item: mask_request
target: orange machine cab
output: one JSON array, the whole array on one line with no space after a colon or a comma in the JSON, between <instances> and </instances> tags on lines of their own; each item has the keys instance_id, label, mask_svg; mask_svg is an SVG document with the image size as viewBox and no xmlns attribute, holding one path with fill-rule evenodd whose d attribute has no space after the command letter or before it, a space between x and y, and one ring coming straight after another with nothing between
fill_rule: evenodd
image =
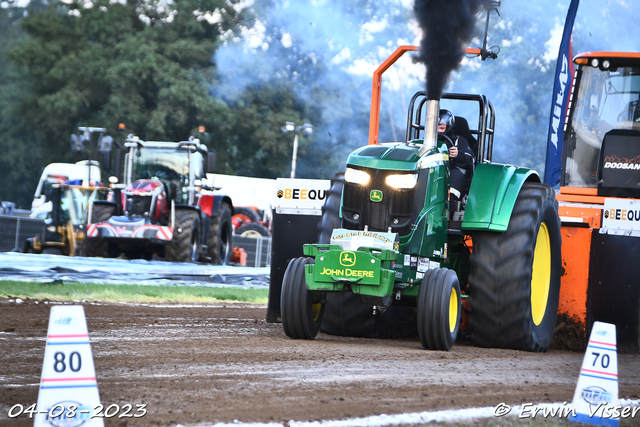
<instances>
[{"instance_id":1,"label":"orange machine cab","mask_svg":"<svg viewBox=\"0 0 640 427\"><path fill-rule=\"evenodd\" d=\"M568 107L563 144L563 164L557 196L562 227L562 253L564 270L561 284L559 313L566 313L589 329L595 320L617 324L618 348L640 351L640 53L590 52L575 56L576 72Z\"/></svg>"}]
</instances>

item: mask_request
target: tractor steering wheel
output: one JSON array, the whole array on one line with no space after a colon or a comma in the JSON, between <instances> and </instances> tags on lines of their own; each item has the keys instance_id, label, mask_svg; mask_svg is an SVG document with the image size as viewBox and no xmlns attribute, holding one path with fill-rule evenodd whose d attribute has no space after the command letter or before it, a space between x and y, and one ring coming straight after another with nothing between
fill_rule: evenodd
<instances>
[{"instance_id":1,"label":"tractor steering wheel","mask_svg":"<svg viewBox=\"0 0 640 427\"><path fill-rule=\"evenodd\" d=\"M617 122L628 121L634 121L632 117L631 120L629 118L632 114L634 110L635 109L630 108L623 111L619 114L617 118Z\"/></svg>"},{"instance_id":2,"label":"tractor steering wheel","mask_svg":"<svg viewBox=\"0 0 640 427\"><path fill-rule=\"evenodd\" d=\"M438 139L442 138L446 144L448 149L452 148L454 145L452 141L447 135L443 134L438 134Z\"/></svg>"}]
</instances>

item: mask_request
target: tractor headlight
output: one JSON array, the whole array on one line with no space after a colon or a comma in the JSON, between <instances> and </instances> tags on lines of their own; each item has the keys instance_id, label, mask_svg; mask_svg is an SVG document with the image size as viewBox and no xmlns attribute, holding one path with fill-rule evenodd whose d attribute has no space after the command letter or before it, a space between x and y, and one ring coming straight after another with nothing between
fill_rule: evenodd
<instances>
[{"instance_id":1,"label":"tractor headlight","mask_svg":"<svg viewBox=\"0 0 640 427\"><path fill-rule=\"evenodd\" d=\"M411 189L415 187L418 179L418 174L397 174L393 175L386 176L386 183L391 187L398 189Z\"/></svg>"},{"instance_id":2,"label":"tractor headlight","mask_svg":"<svg viewBox=\"0 0 640 427\"><path fill-rule=\"evenodd\" d=\"M345 181L347 182L364 185L369 181L370 177L368 173L364 171L347 167L345 173Z\"/></svg>"}]
</instances>

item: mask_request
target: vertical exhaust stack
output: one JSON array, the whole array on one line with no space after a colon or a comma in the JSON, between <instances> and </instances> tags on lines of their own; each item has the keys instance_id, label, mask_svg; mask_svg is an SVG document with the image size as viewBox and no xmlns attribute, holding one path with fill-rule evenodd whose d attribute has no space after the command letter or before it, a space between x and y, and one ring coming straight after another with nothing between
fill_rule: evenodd
<instances>
[{"instance_id":1,"label":"vertical exhaust stack","mask_svg":"<svg viewBox=\"0 0 640 427\"><path fill-rule=\"evenodd\" d=\"M427 99L426 103L425 126L424 142L417 155L422 156L429 150L436 147L437 143L439 112L439 99Z\"/></svg>"},{"instance_id":2,"label":"vertical exhaust stack","mask_svg":"<svg viewBox=\"0 0 640 427\"><path fill-rule=\"evenodd\" d=\"M427 97L424 142L418 154L422 155L437 145L437 125L439 117L439 101L451 72L458 68L465 54L464 46L469 43L476 33L476 16L486 2L482 0L453 1L449 0L414 0L414 11L420 27L423 33L417 60L426 65L426 93Z\"/></svg>"}]
</instances>

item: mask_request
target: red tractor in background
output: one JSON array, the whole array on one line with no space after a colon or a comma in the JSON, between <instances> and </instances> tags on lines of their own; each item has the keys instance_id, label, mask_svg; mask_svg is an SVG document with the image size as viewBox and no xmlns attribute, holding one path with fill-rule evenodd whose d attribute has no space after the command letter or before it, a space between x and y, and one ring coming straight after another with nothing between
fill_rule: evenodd
<instances>
[{"instance_id":1,"label":"red tractor in background","mask_svg":"<svg viewBox=\"0 0 640 427\"><path fill-rule=\"evenodd\" d=\"M235 234L247 237L271 237L271 220L267 216L265 212L254 206L234 207L234 214L232 220Z\"/></svg>"},{"instance_id":2,"label":"red tractor in background","mask_svg":"<svg viewBox=\"0 0 640 427\"><path fill-rule=\"evenodd\" d=\"M214 170L215 154L209 153L207 147L194 137L182 142L160 142L144 141L130 134L123 146L130 150L125 156L124 183L117 185L117 177L110 178L114 190L112 200L93 202L88 220L87 235L83 243L83 255L88 256L116 257L123 253L127 258L162 258L168 261L190 262L203 261L219 264L227 263L232 247L232 226L233 204L228 196L213 193L213 188L205 188L205 174Z\"/></svg>"}]
</instances>

